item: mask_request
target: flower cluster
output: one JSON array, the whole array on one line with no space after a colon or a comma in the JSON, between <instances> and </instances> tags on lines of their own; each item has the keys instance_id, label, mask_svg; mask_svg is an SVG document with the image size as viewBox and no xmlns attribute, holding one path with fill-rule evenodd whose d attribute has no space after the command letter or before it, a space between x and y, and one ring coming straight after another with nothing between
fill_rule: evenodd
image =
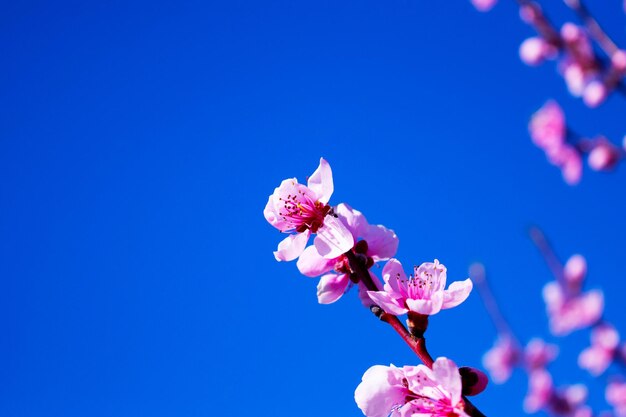
<instances>
[{"instance_id":1,"label":"flower cluster","mask_svg":"<svg viewBox=\"0 0 626 417\"><path fill-rule=\"evenodd\" d=\"M287 235L279 244L274 256L279 261L291 261L297 259L297 268L304 276L320 278L317 288L317 297L320 304L334 303L352 286L358 284L361 301L385 322L389 323L425 364L400 368L376 365L367 371L355 394L356 403L367 417L407 416L476 417L483 415L463 396L478 394L487 386L487 377L476 369L464 367L460 369L450 359L440 358L433 362L425 348L423 335L428 324L428 316L459 305L470 295L473 285L470 279L454 282L446 288L447 268L437 260L416 266L412 275L407 277L400 262L393 258L397 252L399 240L394 231L383 226L370 224L362 213L344 202L332 207L329 202L334 190L331 166L322 158L318 167L308 179L306 187L294 178L285 179L269 198L264 211L265 218L273 226ZM373 266L386 260L383 272L384 285L369 271ZM397 315L408 314L408 329L398 320ZM306 247L311 235L315 235L313 245Z\"/></svg>"}]
</instances>

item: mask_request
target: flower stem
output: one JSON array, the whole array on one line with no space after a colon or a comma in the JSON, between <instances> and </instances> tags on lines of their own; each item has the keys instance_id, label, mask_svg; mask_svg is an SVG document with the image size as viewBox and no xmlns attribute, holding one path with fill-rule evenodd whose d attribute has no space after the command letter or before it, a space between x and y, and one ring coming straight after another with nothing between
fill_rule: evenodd
<instances>
[{"instance_id":1,"label":"flower stem","mask_svg":"<svg viewBox=\"0 0 626 417\"><path fill-rule=\"evenodd\" d=\"M581 0L564 0L565 4L576 13L587 29L589 33L596 41L603 51L610 57L619 50L619 49L610 37L605 32L586 6Z\"/></svg>"}]
</instances>

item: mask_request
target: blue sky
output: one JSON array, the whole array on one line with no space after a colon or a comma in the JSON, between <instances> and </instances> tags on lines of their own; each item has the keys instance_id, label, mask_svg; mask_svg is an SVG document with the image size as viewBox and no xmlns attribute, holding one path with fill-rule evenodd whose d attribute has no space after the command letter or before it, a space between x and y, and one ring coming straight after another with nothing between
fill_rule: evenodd
<instances>
[{"instance_id":1,"label":"blue sky","mask_svg":"<svg viewBox=\"0 0 626 417\"><path fill-rule=\"evenodd\" d=\"M267 197L283 178L309 176L323 155L334 169L334 203L346 202L365 213L370 221L395 229L400 239L399 259L407 265L438 259L447 266L450 280L464 279L471 262L484 261L504 312L522 339L548 334L539 290L551 276L525 234L531 224L542 226L563 258L578 251L589 259L590 286L605 289L608 316L624 334L624 312L620 307L626 270L622 262L626 232L623 166L610 175L585 171L581 185L569 188L527 136L528 116L549 98L560 100L575 130L589 134L604 133L617 142L624 134L624 98L614 96L600 109L590 110L568 95L552 64L527 69L517 59L517 47L533 31L519 22L513 2L502 2L490 14L479 14L466 2L371 1L255 2L237 0L226 2L22 2L5 5L0 21L0 42L3 58L0 123L0 249L1 416L33 416L361 416L352 396L363 372L373 364L416 364L416 360L398 338L361 307L354 292L329 307L316 304L315 280L300 276L294 264L277 263L271 254L281 237L261 216ZM427 335L431 354L476 367L496 336L476 293L462 306L433 317ZM520 416L526 381L521 373L505 386L492 386L474 402L488 415ZM581 331L565 339L561 357L552 368L559 383L590 382L573 364L588 335ZM595 11L618 42L626 45L620 2L614 1ZM547 10L557 19L573 18L559 3ZM603 404L599 385L592 382L592 401Z\"/></svg>"}]
</instances>

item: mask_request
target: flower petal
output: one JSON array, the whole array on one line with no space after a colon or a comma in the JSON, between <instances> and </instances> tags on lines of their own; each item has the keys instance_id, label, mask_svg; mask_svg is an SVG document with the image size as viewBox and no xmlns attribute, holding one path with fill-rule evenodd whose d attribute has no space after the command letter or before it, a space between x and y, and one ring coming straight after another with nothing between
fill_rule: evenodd
<instances>
[{"instance_id":1,"label":"flower petal","mask_svg":"<svg viewBox=\"0 0 626 417\"><path fill-rule=\"evenodd\" d=\"M405 402L405 397L408 392L400 382L404 375L401 370L392 366L390 367L379 365L375 365L368 369L363 376L361 382L355 391L355 401L365 416L370 417L388 417L391 410Z\"/></svg>"},{"instance_id":2,"label":"flower petal","mask_svg":"<svg viewBox=\"0 0 626 417\"><path fill-rule=\"evenodd\" d=\"M451 360L444 357L440 357L435 360L432 369L438 383L448 391L453 406L457 404L461 399L462 385L459 370L455 363Z\"/></svg>"},{"instance_id":3,"label":"flower petal","mask_svg":"<svg viewBox=\"0 0 626 417\"><path fill-rule=\"evenodd\" d=\"M438 313L441 309L443 302L443 292L436 292L431 295L431 299L407 299L406 302L407 307L412 311L422 314L427 315L432 315Z\"/></svg>"},{"instance_id":4,"label":"flower petal","mask_svg":"<svg viewBox=\"0 0 626 417\"><path fill-rule=\"evenodd\" d=\"M394 231L387 228L381 225L367 225L361 235L362 238L368 242L368 250L367 254L376 262L388 259L396 255L398 247L399 241L397 236Z\"/></svg>"},{"instance_id":5,"label":"flower petal","mask_svg":"<svg viewBox=\"0 0 626 417\"><path fill-rule=\"evenodd\" d=\"M399 301L391 296L390 294L384 291L368 291L367 293L373 302L380 307L386 312L395 315L401 315L407 313L408 311L407 309L400 305Z\"/></svg>"},{"instance_id":6,"label":"flower petal","mask_svg":"<svg viewBox=\"0 0 626 417\"><path fill-rule=\"evenodd\" d=\"M346 291L350 282L349 278L347 274L338 274L330 273L332 274L327 274L321 277L317 287L317 296L319 304L329 304L338 300Z\"/></svg>"},{"instance_id":7,"label":"flower petal","mask_svg":"<svg viewBox=\"0 0 626 417\"><path fill-rule=\"evenodd\" d=\"M320 164L308 180L308 187L316 194L317 200L325 204L329 201L334 189L331 167L324 158L320 158Z\"/></svg>"},{"instance_id":8,"label":"flower petal","mask_svg":"<svg viewBox=\"0 0 626 417\"><path fill-rule=\"evenodd\" d=\"M308 230L303 233L291 234L281 241L278 246L277 251L273 252L277 261L291 261L297 258L304 251L310 234Z\"/></svg>"},{"instance_id":9,"label":"flower petal","mask_svg":"<svg viewBox=\"0 0 626 417\"><path fill-rule=\"evenodd\" d=\"M309 246L301 254L297 262L297 266L301 274L310 277L315 277L320 276L332 270L337 260L336 258L332 259L327 259L320 256L315 246Z\"/></svg>"},{"instance_id":10,"label":"flower petal","mask_svg":"<svg viewBox=\"0 0 626 417\"><path fill-rule=\"evenodd\" d=\"M463 281L457 281L452 283L447 290L444 290L444 297L442 307L442 309L446 309L451 308L457 306L467 299L473 287L472 281L468 278Z\"/></svg>"},{"instance_id":11,"label":"flower petal","mask_svg":"<svg viewBox=\"0 0 626 417\"><path fill-rule=\"evenodd\" d=\"M352 235L343 223L337 218L331 215L326 215L323 226L318 229L314 244L321 256L328 259L336 258L342 254L350 250L354 245L354 240Z\"/></svg>"},{"instance_id":12,"label":"flower petal","mask_svg":"<svg viewBox=\"0 0 626 417\"><path fill-rule=\"evenodd\" d=\"M397 259L393 258L387 262L383 268L383 278L385 282L384 288L387 292L401 294L402 292L399 286L398 280L403 281L408 281L405 273L400 262Z\"/></svg>"},{"instance_id":13,"label":"flower petal","mask_svg":"<svg viewBox=\"0 0 626 417\"><path fill-rule=\"evenodd\" d=\"M336 206L335 212L339 218L350 231L353 235L355 239L363 236L363 233L369 225L364 215L359 211L354 209L344 202Z\"/></svg>"}]
</instances>

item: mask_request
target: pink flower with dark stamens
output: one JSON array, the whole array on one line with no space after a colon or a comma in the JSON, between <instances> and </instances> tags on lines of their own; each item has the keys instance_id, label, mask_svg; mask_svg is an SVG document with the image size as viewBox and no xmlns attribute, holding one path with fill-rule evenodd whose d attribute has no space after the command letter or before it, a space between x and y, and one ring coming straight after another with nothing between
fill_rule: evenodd
<instances>
[{"instance_id":1,"label":"pink flower with dark stamens","mask_svg":"<svg viewBox=\"0 0 626 417\"><path fill-rule=\"evenodd\" d=\"M446 267L437 260L433 263L427 262L414 269L414 274L407 278L399 261L392 258L383 269L384 291L369 291L370 298L388 313L399 315L412 311L424 315L430 315L438 313L442 309L446 309L454 307L460 304L468 297L473 285L470 279L454 282L446 290Z\"/></svg>"},{"instance_id":2,"label":"pink flower with dark stamens","mask_svg":"<svg viewBox=\"0 0 626 417\"><path fill-rule=\"evenodd\" d=\"M500 335L492 348L485 353L483 357L483 364L488 371L493 381L498 384L504 383L509 379L514 367L518 365L520 361L521 355L515 342L509 335Z\"/></svg>"},{"instance_id":3,"label":"pink flower with dark stamens","mask_svg":"<svg viewBox=\"0 0 626 417\"><path fill-rule=\"evenodd\" d=\"M317 234L314 243L320 255L329 258L334 258L351 249L354 243L353 237L347 228L334 214L328 203L334 189L331 168L325 160L321 157L319 168L309 177L307 186L298 183L296 178L284 180L269 198L264 211L264 216L270 224L282 232L291 233L278 246L278 250L273 253L278 261L288 261L296 259L304 250L311 234Z\"/></svg>"},{"instance_id":4,"label":"pink flower with dark stamens","mask_svg":"<svg viewBox=\"0 0 626 417\"><path fill-rule=\"evenodd\" d=\"M369 268L377 262L389 259L396 254L399 241L394 231L380 225L370 225L363 214L343 203L338 205L335 211L337 218L347 227L356 243L352 250ZM350 286L350 277L351 269L347 257L343 254L335 258L329 259L322 257L313 245L304 250L297 263L298 268L302 274L312 277L323 275L318 286L318 300L322 305L337 301Z\"/></svg>"},{"instance_id":5,"label":"pink flower with dark stamens","mask_svg":"<svg viewBox=\"0 0 626 417\"><path fill-rule=\"evenodd\" d=\"M595 376L602 374L610 365L618 353L618 348L620 344L620 338L618 333L614 327L606 323L602 323L594 328L591 333L591 346L581 352L578 359L578 363L581 368L585 369Z\"/></svg>"},{"instance_id":6,"label":"pink flower with dark stamens","mask_svg":"<svg viewBox=\"0 0 626 417\"><path fill-rule=\"evenodd\" d=\"M440 356L433 364L432 370L423 365L399 367L377 365L372 367L364 374L361 382L355 392L355 401L365 416L370 417L398 417L419 416L442 417L469 417L464 410L464 402L462 398L462 384L459 369L453 361Z\"/></svg>"},{"instance_id":7,"label":"pink flower with dark stamens","mask_svg":"<svg viewBox=\"0 0 626 417\"><path fill-rule=\"evenodd\" d=\"M602 316L604 304L602 291L594 290L583 293L578 293L570 294L566 293L559 283L553 281L546 284L543 290L543 296L549 318L551 332L555 335L565 335L575 330L590 326L596 323Z\"/></svg>"}]
</instances>

